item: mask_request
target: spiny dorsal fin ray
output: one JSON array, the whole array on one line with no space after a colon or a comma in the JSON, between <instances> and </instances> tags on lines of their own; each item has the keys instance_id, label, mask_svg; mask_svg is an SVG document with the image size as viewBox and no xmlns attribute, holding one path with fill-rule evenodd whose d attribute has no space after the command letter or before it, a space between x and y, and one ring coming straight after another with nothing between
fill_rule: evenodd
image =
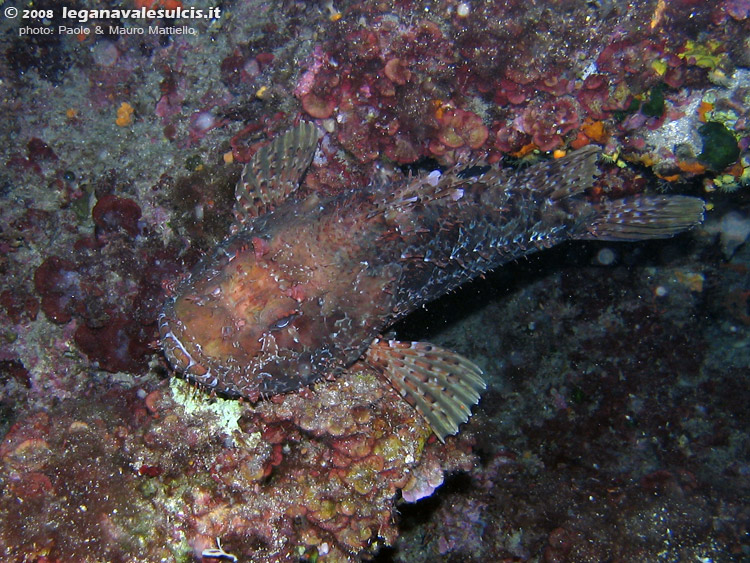
<instances>
[{"instance_id":1,"label":"spiny dorsal fin ray","mask_svg":"<svg viewBox=\"0 0 750 563\"><path fill-rule=\"evenodd\" d=\"M560 158L538 163L519 173L519 180L552 200L559 200L579 194L592 186L595 178L599 173L596 162L601 149L594 145L588 145Z\"/></svg>"},{"instance_id":2,"label":"spiny dorsal fin ray","mask_svg":"<svg viewBox=\"0 0 750 563\"><path fill-rule=\"evenodd\" d=\"M235 191L236 202L234 208L235 221L232 227L232 234L241 229L244 223L272 210L284 201L299 187L299 183L315 152L318 140L318 131L312 122L302 122L278 137L271 143L259 149L245 166Z\"/></svg>"},{"instance_id":3,"label":"spiny dorsal fin ray","mask_svg":"<svg viewBox=\"0 0 750 563\"><path fill-rule=\"evenodd\" d=\"M379 204L381 209L395 208L406 209L417 203L437 200L442 198L461 199L462 189L477 183L483 184L490 189L501 189L509 182L517 186L528 186L542 197L555 201L580 194L592 186L599 172L596 162L601 149L593 145L588 145L561 158L538 163L510 178L506 171L487 164L482 160L468 161L445 173L437 171L413 179L384 198Z\"/></svg>"},{"instance_id":4,"label":"spiny dorsal fin ray","mask_svg":"<svg viewBox=\"0 0 750 563\"><path fill-rule=\"evenodd\" d=\"M367 351L366 358L371 365L380 369L394 387L419 413L428 423L441 441L448 435L457 434L459 424L467 421L471 414L470 407L478 403L481 391L486 388L481 369L469 360L449 350L423 342L404 342L376 339Z\"/></svg>"}]
</instances>

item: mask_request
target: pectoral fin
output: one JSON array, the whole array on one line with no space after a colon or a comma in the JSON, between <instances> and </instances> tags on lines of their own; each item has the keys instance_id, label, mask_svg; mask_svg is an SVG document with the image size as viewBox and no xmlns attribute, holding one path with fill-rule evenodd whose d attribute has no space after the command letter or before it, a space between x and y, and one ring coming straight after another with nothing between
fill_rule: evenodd
<instances>
[{"instance_id":1,"label":"pectoral fin","mask_svg":"<svg viewBox=\"0 0 750 563\"><path fill-rule=\"evenodd\" d=\"M427 422L441 441L448 435L457 434L459 424L468 421L471 414L471 406L478 403L481 391L486 388L481 369L469 360L449 350L423 342L404 342L376 339L367 351L366 359L369 364L379 369L405 400L416 409Z\"/></svg>"}]
</instances>

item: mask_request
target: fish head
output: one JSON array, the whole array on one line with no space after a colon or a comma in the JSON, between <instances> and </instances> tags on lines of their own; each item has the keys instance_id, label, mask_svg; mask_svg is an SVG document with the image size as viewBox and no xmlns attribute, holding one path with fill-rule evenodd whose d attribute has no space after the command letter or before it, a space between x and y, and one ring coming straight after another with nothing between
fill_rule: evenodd
<instances>
[{"instance_id":1,"label":"fish head","mask_svg":"<svg viewBox=\"0 0 750 563\"><path fill-rule=\"evenodd\" d=\"M188 379L233 396L243 396L254 400L263 395L271 395L301 388L328 373L335 359L336 339L335 322L344 317L339 313L326 313L322 294L326 292L300 265L292 266L275 252L258 252L259 244L235 243L204 259L177 289L175 296L167 302L159 318L159 327L162 346L171 365Z\"/></svg>"}]
</instances>

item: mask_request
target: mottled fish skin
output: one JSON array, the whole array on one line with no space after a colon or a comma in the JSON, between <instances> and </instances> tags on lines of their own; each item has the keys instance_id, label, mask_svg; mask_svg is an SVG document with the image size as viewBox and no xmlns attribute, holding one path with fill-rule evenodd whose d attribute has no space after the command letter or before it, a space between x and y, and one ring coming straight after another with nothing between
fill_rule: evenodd
<instances>
[{"instance_id":1,"label":"mottled fish skin","mask_svg":"<svg viewBox=\"0 0 750 563\"><path fill-rule=\"evenodd\" d=\"M305 123L301 132L287 133L283 142L277 142L245 172L238 193L237 221L232 235L201 260L167 303L160 318L161 339L170 363L188 378L229 395L251 398L292 391L339 372L359 359L388 326L425 303L498 266L568 239L634 240L670 236L701 222L704 202L684 196L644 197L593 205L581 194L595 181L597 149L589 146L556 161L544 162L523 171L486 167L463 167L365 191L354 191L338 197L294 199L294 191L313 154L318 135ZM389 353L407 353L402 345L381 343L370 351L371 363L387 369ZM472 392L481 390L481 370L472 365ZM451 423L437 435L452 433L457 425ZM294 142L305 142L308 148L295 152ZM282 176L280 189L274 186L273 173ZM473 394L460 405L476 403ZM444 354L435 364L428 364L446 366ZM421 353L419 347L411 347L409 354ZM414 388L401 393L414 396Z\"/></svg>"}]
</instances>

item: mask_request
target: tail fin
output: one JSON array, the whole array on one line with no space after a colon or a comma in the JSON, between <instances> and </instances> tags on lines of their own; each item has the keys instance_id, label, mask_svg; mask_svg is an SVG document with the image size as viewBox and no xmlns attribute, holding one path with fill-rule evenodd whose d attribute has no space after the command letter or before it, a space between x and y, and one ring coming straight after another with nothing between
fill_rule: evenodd
<instances>
[{"instance_id":1,"label":"tail fin","mask_svg":"<svg viewBox=\"0 0 750 563\"><path fill-rule=\"evenodd\" d=\"M701 199L693 197L675 195L677 196L642 196L598 203L599 213L586 232L574 237L580 239L590 239L612 241L632 241L670 237L702 223L706 203Z\"/></svg>"}]
</instances>

